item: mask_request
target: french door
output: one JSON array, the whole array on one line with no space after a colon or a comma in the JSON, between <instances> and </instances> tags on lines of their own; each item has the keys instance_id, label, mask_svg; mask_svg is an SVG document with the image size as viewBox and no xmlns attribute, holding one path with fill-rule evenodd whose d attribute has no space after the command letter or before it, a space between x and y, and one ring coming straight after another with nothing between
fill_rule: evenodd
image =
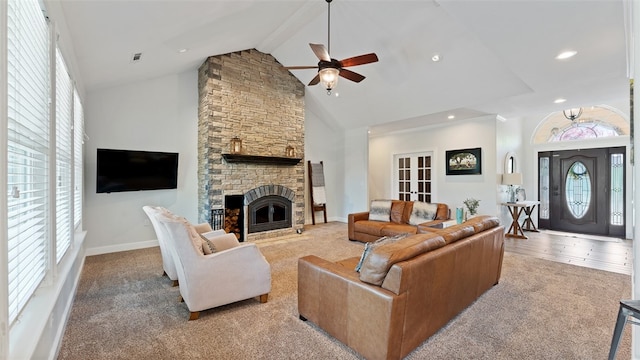
<instances>
[{"instance_id":1,"label":"french door","mask_svg":"<svg viewBox=\"0 0 640 360\"><path fill-rule=\"evenodd\" d=\"M424 152L422 153L398 154L394 156L395 171L394 182L394 192L399 200L431 202L432 196L432 162L433 152Z\"/></svg>"},{"instance_id":2,"label":"french door","mask_svg":"<svg viewBox=\"0 0 640 360\"><path fill-rule=\"evenodd\" d=\"M625 147L591 149L544 152L539 153L539 184L540 204L539 227L545 229L608 236L625 236Z\"/></svg>"}]
</instances>

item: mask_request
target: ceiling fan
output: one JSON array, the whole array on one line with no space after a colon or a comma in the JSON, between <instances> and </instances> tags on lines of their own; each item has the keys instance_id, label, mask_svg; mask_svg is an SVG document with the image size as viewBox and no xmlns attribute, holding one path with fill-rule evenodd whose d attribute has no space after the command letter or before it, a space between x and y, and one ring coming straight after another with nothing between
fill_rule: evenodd
<instances>
[{"instance_id":1,"label":"ceiling fan","mask_svg":"<svg viewBox=\"0 0 640 360\"><path fill-rule=\"evenodd\" d=\"M293 70L318 68L318 74L307 85L312 86L321 82L326 89L329 96L332 89L336 86L339 76L358 83L365 79L365 76L344 68L348 67L367 64L377 62L378 58L375 53L371 53L352 57L341 60L337 60L330 57L330 5L333 0L325 0L328 5L328 40L327 47L321 44L309 44L312 50L318 58L320 60L316 66L295 66L285 67L285 69Z\"/></svg>"}]
</instances>

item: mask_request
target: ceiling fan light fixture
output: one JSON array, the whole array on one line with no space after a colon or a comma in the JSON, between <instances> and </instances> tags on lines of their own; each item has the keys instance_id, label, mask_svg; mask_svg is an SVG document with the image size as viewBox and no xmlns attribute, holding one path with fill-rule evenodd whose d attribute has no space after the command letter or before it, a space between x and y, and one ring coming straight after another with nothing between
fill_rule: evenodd
<instances>
[{"instance_id":1,"label":"ceiling fan light fixture","mask_svg":"<svg viewBox=\"0 0 640 360\"><path fill-rule=\"evenodd\" d=\"M319 70L320 81L326 90L328 95L331 95L331 90L337 85L339 77L339 69L331 67L327 67Z\"/></svg>"}]
</instances>

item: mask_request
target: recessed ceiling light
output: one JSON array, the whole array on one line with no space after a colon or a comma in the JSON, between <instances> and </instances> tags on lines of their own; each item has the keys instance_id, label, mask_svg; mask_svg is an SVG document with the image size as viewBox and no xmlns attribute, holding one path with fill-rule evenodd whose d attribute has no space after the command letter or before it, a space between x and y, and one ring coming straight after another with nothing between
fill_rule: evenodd
<instances>
[{"instance_id":1,"label":"recessed ceiling light","mask_svg":"<svg viewBox=\"0 0 640 360\"><path fill-rule=\"evenodd\" d=\"M448 115L448 117L446 118L450 119L450 120L455 118L455 115Z\"/></svg>"},{"instance_id":2,"label":"recessed ceiling light","mask_svg":"<svg viewBox=\"0 0 640 360\"><path fill-rule=\"evenodd\" d=\"M142 55L141 51L140 53L134 53L131 58L131 62L135 62L133 63L140 61L142 56Z\"/></svg>"},{"instance_id":3,"label":"recessed ceiling light","mask_svg":"<svg viewBox=\"0 0 640 360\"><path fill-rule=\"evenodd\" d=\"M559 98L555 100L554 99L554 103L558 104L566 102L567 100L563 98Z\"/></svg>"},{"instance_id":4,"label":"recessed ceiling light","mask_svg":"<svg viewBox=\"0 0 640 360\"><path fill-rule=\"evenodd\" d=\"M555 57L558 60L564 60L572 57L576 55L577 53L577 51L571 50L567 51L562 52Z\"/></svg>"},{"instance_id":5,"label":"recessed ceiling light","mask_svg":"<svg viewBox=\"0 0 640 360\"><path fill-rule=\"evenodd\" d=\"M189 50L186 48L182 48L177 51L180 53L185 53Z\"/></svg>"},{"instance_id":6,"label":"recessed ceiling light","mask_svg":"<svg viewBox=\"0 0 640 360\"><path fill-rule=\"evenodd\" d=\"M432 61L435 62L441 61L440 60L440 55L438 54L434 54L432 57Z\"/></svg>"}]
</instances>

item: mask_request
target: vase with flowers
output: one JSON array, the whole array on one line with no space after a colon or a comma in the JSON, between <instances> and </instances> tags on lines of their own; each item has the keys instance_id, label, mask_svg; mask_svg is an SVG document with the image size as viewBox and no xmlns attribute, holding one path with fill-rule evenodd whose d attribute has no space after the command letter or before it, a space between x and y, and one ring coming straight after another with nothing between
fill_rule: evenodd
<instances>
[{"instance_id":1,"label":"vase with flowers","mask_svg":"<svg viewBox=\"0 0 640 360\"><path fill-rule=\"evenodd\" d=\"M480 200L479 200L472 198L468 198L462 202L464 203L464 204L467 209L467 213L465 217L465 220L476 215L479 205Z\"/></svg>"}]
</instances>

